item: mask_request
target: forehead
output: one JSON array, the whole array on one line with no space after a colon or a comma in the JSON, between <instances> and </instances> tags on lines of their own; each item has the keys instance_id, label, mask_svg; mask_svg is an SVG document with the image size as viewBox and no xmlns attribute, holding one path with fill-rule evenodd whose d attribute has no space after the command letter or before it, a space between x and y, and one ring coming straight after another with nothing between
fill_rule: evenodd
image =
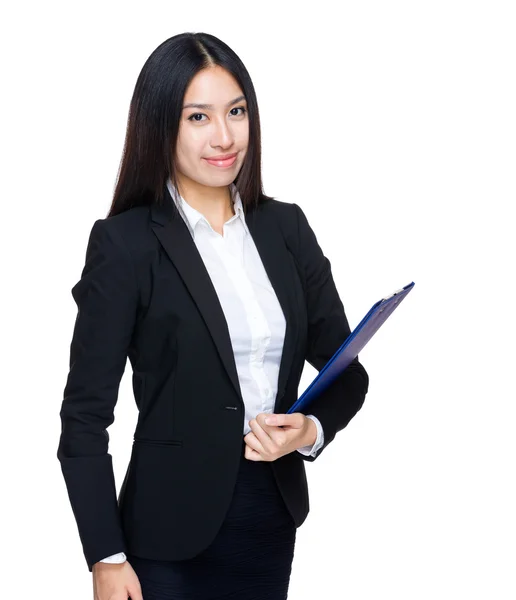
<instances>
[{"instance_id":1,"label":"forehead","mask_svg":"<svg viewBox=\"0 0 516 600\"><path fill-rule=\"evenodd\" d=\"M228 102L243 94L242 90L233 76L227 71L221 67L217 66L204 69L196 74L192 79L185 93L184 100L184 104L190 102L211 104L215 107L225 107Z\"/></svg>"}]
</instances>

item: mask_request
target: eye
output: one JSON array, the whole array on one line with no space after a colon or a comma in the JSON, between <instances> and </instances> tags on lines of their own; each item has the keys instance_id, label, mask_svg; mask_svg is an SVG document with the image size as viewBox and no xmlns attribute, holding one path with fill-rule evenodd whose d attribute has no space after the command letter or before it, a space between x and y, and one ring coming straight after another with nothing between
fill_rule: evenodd
<instances>
[{"instance_id":1,"label":"eye","mask_svg":"<svg viewBox=\"0 0 516 600\"><path fill-rule=\"evenodd\" d=\"M189 117L188 116L188 120L193 121L199 122L201 120L193 117L202 116L207 116L202 113L195 113Z\"/></svg>"},{"instance_id":2,"label":"eye","mask_svg":"<svg viewBox=\"0 0 516 600\"><path fill-rule=\"evenodd\" d=\"M240 116L242 116L247 112L245 107L236 107L231 110L242 110L242 112ZM240 115L236 115L234 116L238 116Z\"/></svg>"},{"instance_id":3,"label":"eye","mask_svg":"<svg viewBox=\"0 0 516 600\"><path fill-rule=\"evenodd\" d=\"M203 113L195 113L188 117L188 121L202 122L202 119L195 117L198 117L207 116ZM243 116L247 111L248 110L244 107L235 107L229 111L231 112L239 110L243 111L239 114L234 114L233 112L233 116Z\"/></svg>"}]
</instances>

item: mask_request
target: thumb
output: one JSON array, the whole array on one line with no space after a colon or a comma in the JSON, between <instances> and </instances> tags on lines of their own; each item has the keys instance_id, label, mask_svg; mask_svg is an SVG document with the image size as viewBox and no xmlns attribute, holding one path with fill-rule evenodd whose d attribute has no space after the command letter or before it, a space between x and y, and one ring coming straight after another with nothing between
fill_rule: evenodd
<instances>
[{"instance_id":1,"label":"thumb","mask_svg":"<svg viewBox=\"0 0 516 600\"><path fill-rule=\"evenodd\" d=\"M269 425L280 426L288 426L296 428L302 428L304 420L304 415L301 413L292 413L290 414L272 414L267 416L264 420L265 424Z\"/></svg>"}]
</instances>

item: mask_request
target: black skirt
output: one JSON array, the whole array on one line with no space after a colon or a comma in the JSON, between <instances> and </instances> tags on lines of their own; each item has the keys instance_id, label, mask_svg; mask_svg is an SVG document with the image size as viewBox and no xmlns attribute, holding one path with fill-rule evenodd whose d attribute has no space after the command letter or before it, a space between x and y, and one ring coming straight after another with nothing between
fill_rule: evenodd
<instances>
[{"instance_id":1,"label":"black skirt","mask_svg":"<svg viewBox=\"0 0 516 600\"><path fill-rule=\"evenodd\" d=\"M141 558L130 554L126 557L139 578L144 600L285 600L287 596L295 545L296 529L293 519L285 505L276 483L270 462L249 460L244 457L245 443L242 443L241 462L233 497L225 519L213 542L196 557L182 561L165 561Z\"/></svg>"}]
</instances>

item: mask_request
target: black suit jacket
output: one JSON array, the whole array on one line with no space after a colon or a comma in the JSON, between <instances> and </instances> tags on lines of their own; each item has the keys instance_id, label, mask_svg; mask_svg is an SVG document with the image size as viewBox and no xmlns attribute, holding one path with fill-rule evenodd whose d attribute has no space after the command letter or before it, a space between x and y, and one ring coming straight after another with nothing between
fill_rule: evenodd
<instances>
[{"instance_id":1,"label":"black suit jacket","mask_svg":"<svg viewBox=\"0 0 516 600\"><path fill-rule=\"evenodd\" d=\"M229 506L239 466L243 436L244 408L226 320L210 278L186 225L165 188L166 206L140 206L94 223L88 241L84 270L71 292L78 308L70 349L70 367L60 413L62 428L57 452L89 569L106 556L122 551L154 559L171 560L189 559L207 547L215 536ZM286 318L286 330L274 412L283 413L295 402L305 359L319 371L351 332L331 273L331 269L302 210L295 204L271 200L246 213L246 221ZM280 491L297 527L303 523L310 509L304 461L315 461L362 406L368 387L368 375L357 359L309 408L320 421L324 431L324 445L315 457L307 457L295 451L271 463ZM114 419L114 410L127 357L132 365L134 394L139 412L128 469L117 498L107 429Z\"/></svg>"}]
</instances>

